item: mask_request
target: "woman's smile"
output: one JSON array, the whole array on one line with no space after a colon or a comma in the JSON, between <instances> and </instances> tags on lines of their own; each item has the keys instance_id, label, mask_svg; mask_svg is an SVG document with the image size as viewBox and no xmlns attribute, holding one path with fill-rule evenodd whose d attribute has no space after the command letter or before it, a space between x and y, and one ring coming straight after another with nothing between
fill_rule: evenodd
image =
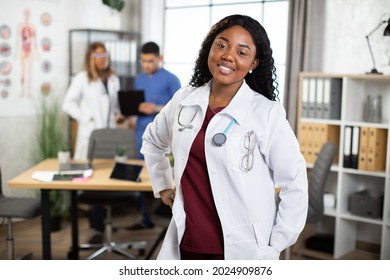
<instances>
[{"instance_id":1,"label":"woman's smile","mask_svg":"<svg viewBox=\"0 0 390 280\"><path fill-rule=\"evenodd\" d=\"M217 64L217 65L220 70L222 74L226 74L226 75L230 74L236 70L231 66L230 65L221 63L222 64Z\"/></svg>"}]
</instances>

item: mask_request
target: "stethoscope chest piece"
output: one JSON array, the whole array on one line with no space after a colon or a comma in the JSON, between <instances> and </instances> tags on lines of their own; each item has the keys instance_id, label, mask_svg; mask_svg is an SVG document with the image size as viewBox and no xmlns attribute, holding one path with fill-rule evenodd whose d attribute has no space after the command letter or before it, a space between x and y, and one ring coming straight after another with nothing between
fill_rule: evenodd
<instances>
[{"instance_id":1,"label":"stethoscope chest piece","mask_svg":"<svg viewBox=\"0 0 390 280\"><path fill-rule=\"evenodd\" d=\"M224 133L218 133L214 135L212 139L213 143L217 146L220 147L224 145L226 143L227 137Z\"/></svg>"},{"instance_id":2,"label":"stethoscope chest piece","mask_svg":"<svg viewBox=\"0 0 390 280\"><path fill-rule=\"evenodd\" d=\"M214 144L218 147L219 147L223 146L226 142L227 140L227 136L226 136L228 132L231 128L236 122L236 121L237 120L233 119L226 128L223 133L217 133L213 136L212 140Z\"/></svg>"}]
</instances>

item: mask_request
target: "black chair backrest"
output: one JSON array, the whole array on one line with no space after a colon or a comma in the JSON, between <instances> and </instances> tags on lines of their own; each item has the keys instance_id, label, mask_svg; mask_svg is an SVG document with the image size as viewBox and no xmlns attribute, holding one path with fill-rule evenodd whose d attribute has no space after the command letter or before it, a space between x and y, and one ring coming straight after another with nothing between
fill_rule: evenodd
<instances>
[{"instance_id":1,"label":"black chair backrest","mask_svg":"<svg viewBox=\"0 0 390 280\"><path fill-rule=\"evenodd\" d=\"M317 223L322 219L324 211L324 206L323 199L325 187L332 163L336 154L336 145L330 142L326 142L322 147L314 164L314 166L309 173L308 179L309 193L309 205L307 219L306 223Z\"/></svg>"},{"instance_id":2,"label":"black chair backrest","mask_svg":"<svg viewBox=\"0 0 390 280\"><path fill-rule=\"evenodd\" d=\"M114 158L116 151L117 147L125 147L127 157L135 159L137 155L136 146L136 137L135 132L129 129L121 128L116 128L114 129L97 129L92 132L89 140L88 157L89 159L100 158Z\"/></svg>"},{"instance_id":3,"label":"black chair backrest","mask_svg":"<svg viewBox=\"0 0 390 280\"><path fill-rule=\"evenodd\" d=\"M0 198L2 195L2 179L1 166L0 167Z\"/></svg>"}]
</instances>

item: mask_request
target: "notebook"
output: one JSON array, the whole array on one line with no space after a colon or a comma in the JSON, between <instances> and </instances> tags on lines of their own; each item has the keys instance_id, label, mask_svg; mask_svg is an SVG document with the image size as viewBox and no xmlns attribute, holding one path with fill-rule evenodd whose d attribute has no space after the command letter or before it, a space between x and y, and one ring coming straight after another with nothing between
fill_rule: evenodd
<instances>
[{"instance_id":1,"label":"notebook","mask_svg":"<svg viewBox=\"0 0 390 280\"><path fill-rule=\"evenodd\" d=\"M143 166L143 165L130 164L122 163L117 162L115 165L110 177L111 179L115 179L131 181L138 182L140 181L140 174L142 170Z\"/></svg>"},{"instance_id":2,"label":"notebook","mask_svg":"<svg viewBox=\"0 0 390 280\"><path fill-rule=\"evenodd\" d=\"M145 115L137 110L140 103L145 102L144 91L142 90L119 90L118 93L119 106L122 114L126 116L137 115Z\"/></svg>"}]
</instances>

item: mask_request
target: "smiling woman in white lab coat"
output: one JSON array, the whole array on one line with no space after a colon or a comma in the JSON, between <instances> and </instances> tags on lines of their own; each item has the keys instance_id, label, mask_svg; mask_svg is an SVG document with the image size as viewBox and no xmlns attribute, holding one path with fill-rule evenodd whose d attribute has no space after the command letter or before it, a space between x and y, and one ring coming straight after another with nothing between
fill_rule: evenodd
<instances>
[{"instance_id":1,"label":"smiling woman in white lab coat","mask_svg":"<svg viewBox=\"0 0 390 280\"><path fill-rule=\"evenodd\" d=\"M79 73L74 77L70 86L65 96L62 106L63 111L64 111L78 122L78 127L74 159L87 159L87 153L90 134L94 129L105 128L115 128L117 122L123 121L123 117L120 113L118 101L118 92L120 88L120 83L111 66L109 55L104 44L100 42L95 42L90 45L86 53L84 65L86 70Z\"/></svg>"},{"instance_id":2,"label":"smiling woman in white lab coat","mask_svg":"<svg viewBox=\"0 0 390 280\"><path fill-rule=\"evenodd\" d=\"M281 251L294 244L306 221L308 202L306 164L300 152L298 142L286 119L284 107L276 101L275 70L270 44L265 30L258 22L248 16L234 15L221 20L213 26L203 43L196 64L190 87L185 87L178 91L172 99L156 117L144 132L142 149L155 195L172 208L173 216L158 258L163 259L278 259ZM174 185L167 154L171 152L174 157ZM279 203L275 201L275 185L280 186Z\"/></svg>"}]
</instances>

